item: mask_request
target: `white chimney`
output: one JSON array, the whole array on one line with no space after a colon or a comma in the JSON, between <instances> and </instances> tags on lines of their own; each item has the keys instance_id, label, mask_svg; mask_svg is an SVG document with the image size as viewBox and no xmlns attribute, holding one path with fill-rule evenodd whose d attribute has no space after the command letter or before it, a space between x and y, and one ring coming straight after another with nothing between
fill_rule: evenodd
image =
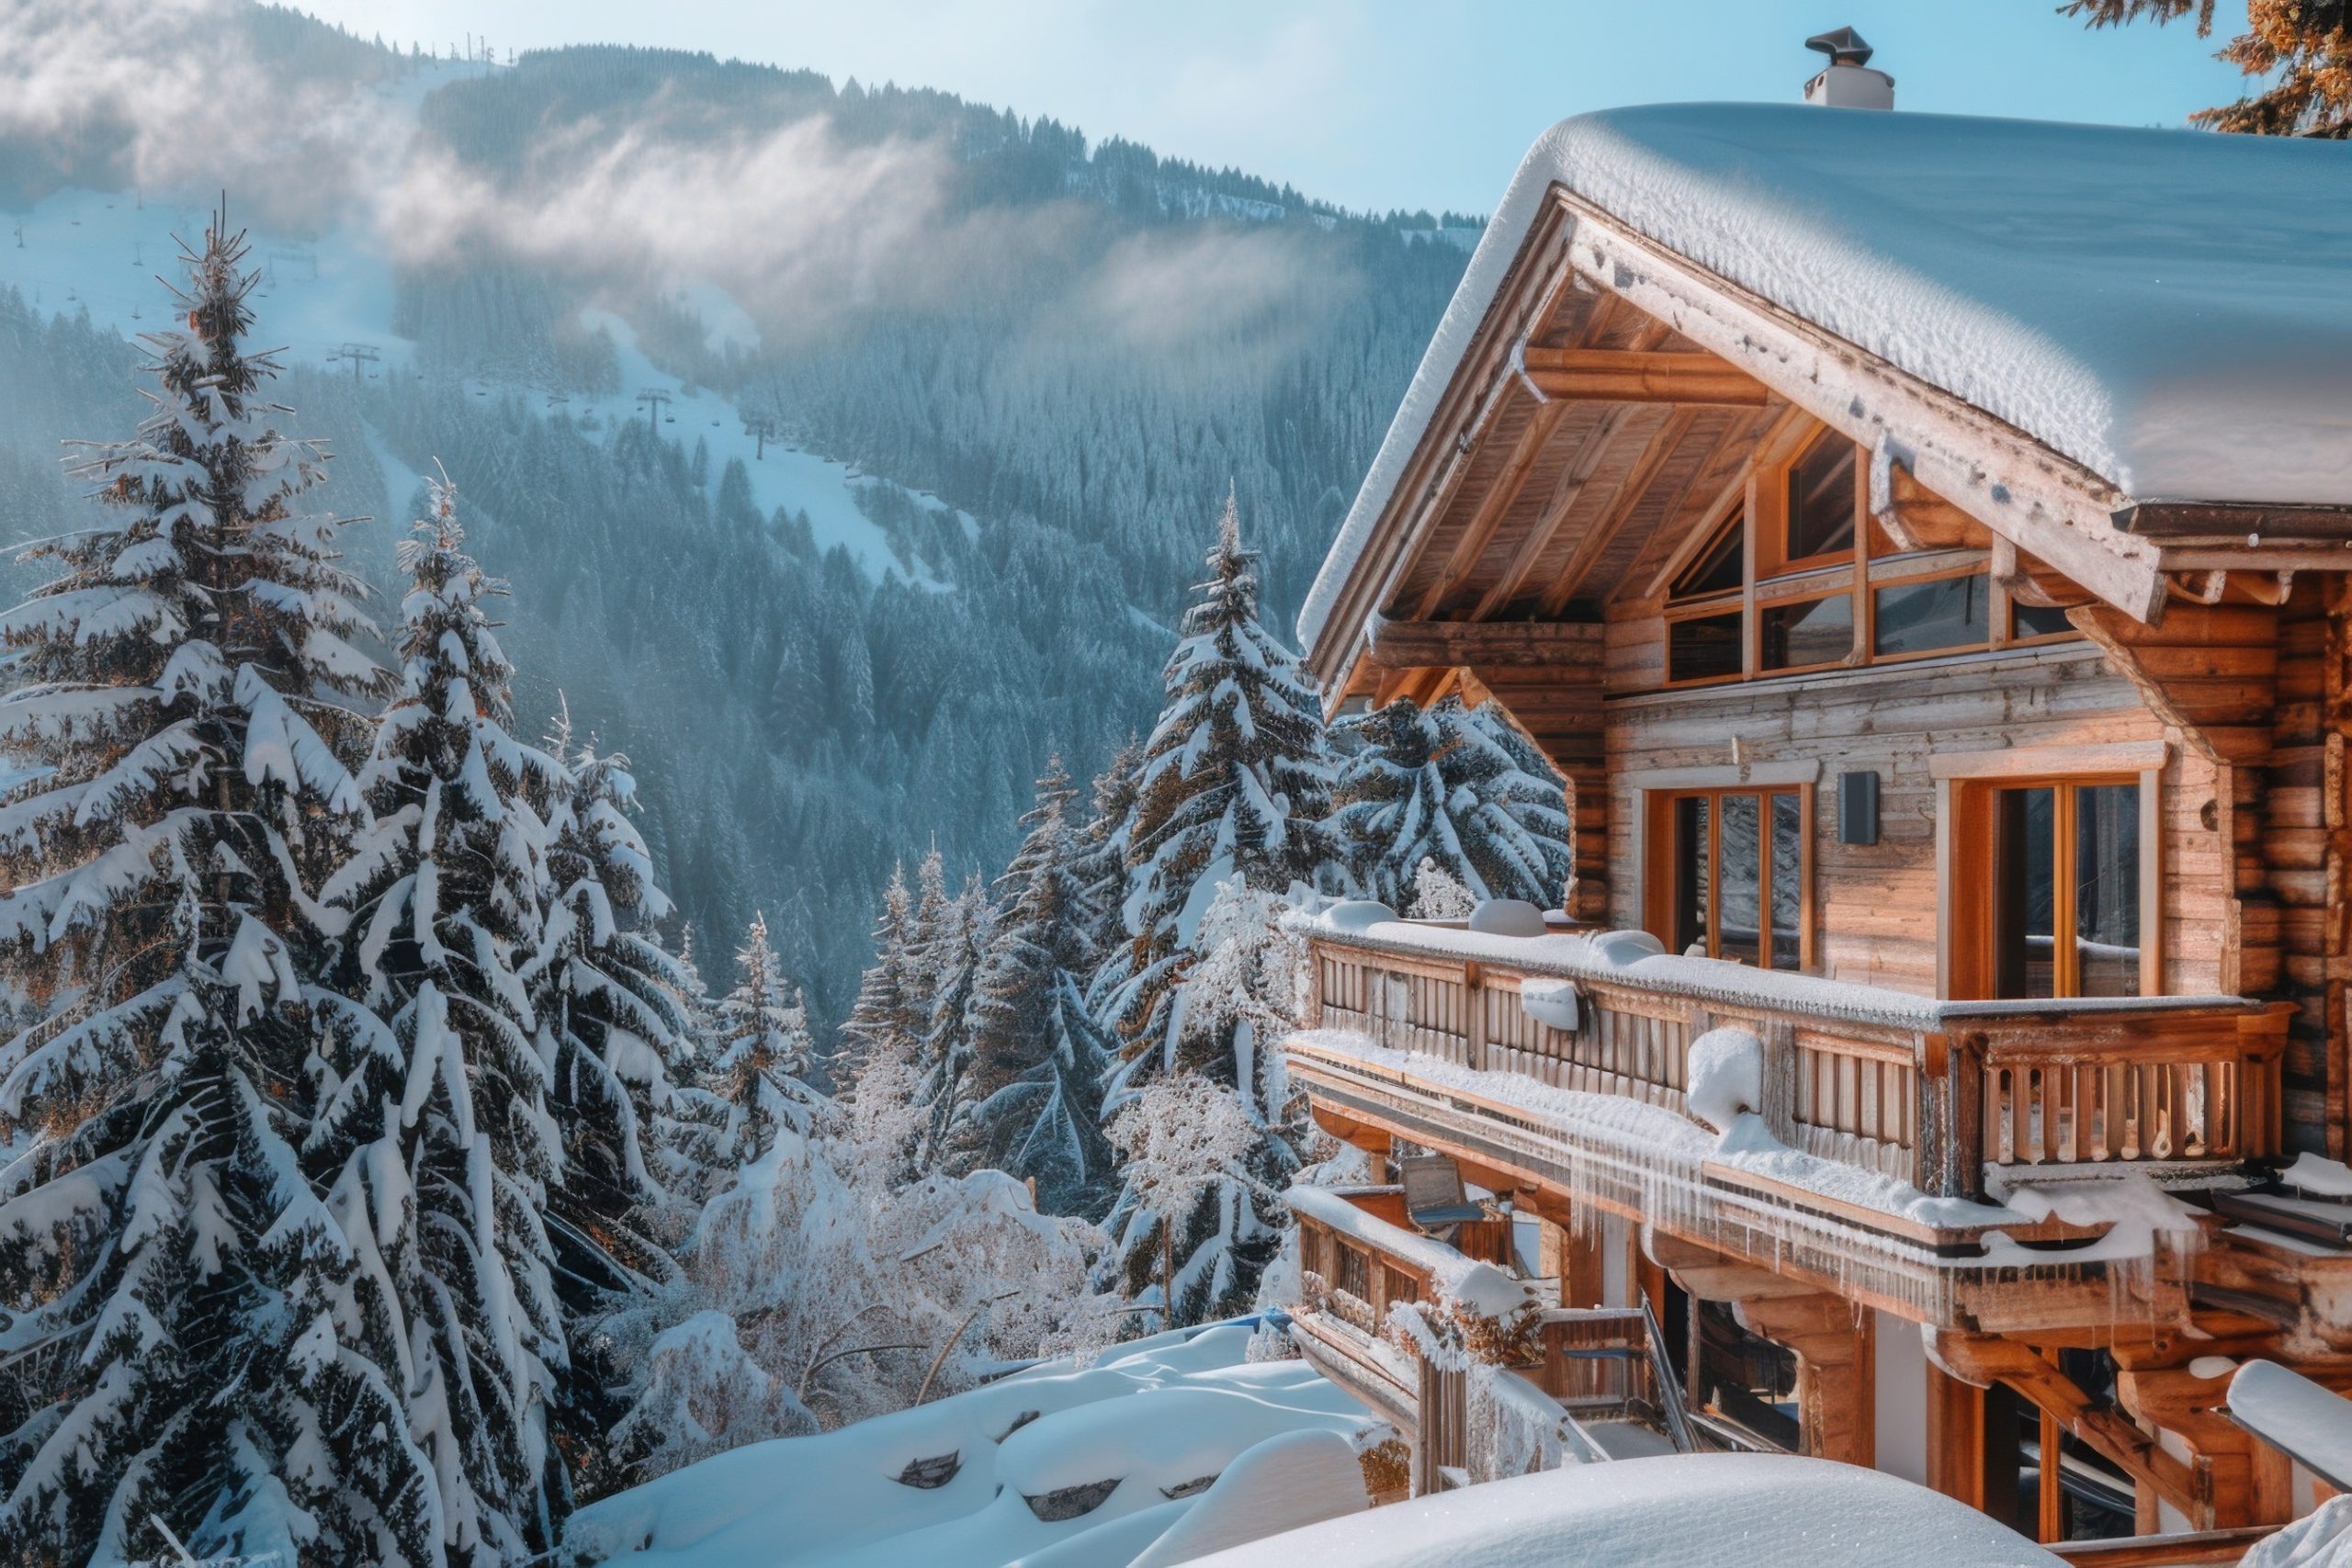
<instances>
[{"instance_id":1,"label":"white chimney","mask_svg":"<svg viewBox=\"0 0 2352 1568\"><path fill-rule=\"evenodd\" d=\"M1805 84L1804 94L1806 103L1832 107L1888 110L1894 107L1894 79L1886 73L1866 68L1873 51L1851 27L1847 27L1808 38L1805 47L1828 56L1831 63Z\"/></svg>"}]
</instances>

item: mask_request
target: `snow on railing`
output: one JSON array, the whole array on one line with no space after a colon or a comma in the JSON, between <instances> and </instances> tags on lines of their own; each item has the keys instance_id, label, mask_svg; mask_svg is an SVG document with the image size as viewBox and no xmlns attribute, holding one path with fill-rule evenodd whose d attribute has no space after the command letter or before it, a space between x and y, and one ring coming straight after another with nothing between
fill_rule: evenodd
<instances>
[{"instance_id":1,"label":"snow on railing","mask_svg":"<svg viewBox=\"0 0 2352 1568\"><path fill-rule=\"evenodd\" d=\"M1514 939L1408 921L1382 921L1353 931L1310 926L1316 1025L1358 1031L1379 1043L1478 1069L1520 1074L1553 1087L1618 1097L1682 1114L1692 1040L1724 1023L1752 1030L1766 1047L1765 1120L1792 1148L1916 1184L1933 1195L1968 1197L1982 1191L1983 1167L2239 1160L2277 1152L2285 1009L2228 997L2110 998L2025 1001L1951 1001L1713 960L1656 954L1611 963L1607 944L1567 932Z\"/></svg>"}]
</instances>

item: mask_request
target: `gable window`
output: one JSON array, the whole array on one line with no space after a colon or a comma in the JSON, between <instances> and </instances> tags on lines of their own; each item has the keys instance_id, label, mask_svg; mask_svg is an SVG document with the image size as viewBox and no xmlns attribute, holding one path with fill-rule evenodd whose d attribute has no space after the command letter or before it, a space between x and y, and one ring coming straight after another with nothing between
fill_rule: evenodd
<instances>
[{"instance_id":1,"label":"gable window","mask_svg":"<svg viewBox=\"0 0 2352 1568\"><path fill-rule=\"evenodd\" d=\"M1922 513L1906 503L1905 546L1867 509L1860 447L1838 432L1817 429L1793 457L1758 459L1729 513L1670 570L1663 605L1666 685L1681 686L1799 673L1973 651L2077 635L2064 613L2018 604L1989 577L1989 533L1957 509L1932 499Z\"/></svg>"},{"instance_id":2,"label":"gable window","mask_svg":"<svg viewBox=\"0 0 2352 1568\"><path fill-rule=\"evenodd\" d=\"M1723 958L1764 967L1796 971L1806 964L1809 931L1806 890L1811 852L1808 789L1801 787L1735 788L1657 792L1650 797L1650 925L1670 952Z\"/></svg>"},{"instance_id":3,"label":"gable window","mask_svg":"<svg viewBox=\"0 0 2352 1568\"><path fill-rule=\"evenodd\" d=\"M1857 448L1852 442L1833 432L1825 432L1788 468L1786 481L1785 532L1781 560L1790 570L1827 563L1851 556L1855 544L1860 501L1857 484Z\"/></svg>"},{"instance_id":4,"label":"gable window","mask_svg":"<svg viewBox=\"0 0 2352 1568\"><path fill-rule=\"evenodd\" d=\"M1671 590L1667 631L1668 680L1678 684L1738 678L1745 672L1746 615L1744 607L1746 535L1744 513L1736 510L1695 558L1676 579Z\"/></svg>"}]
</instances>

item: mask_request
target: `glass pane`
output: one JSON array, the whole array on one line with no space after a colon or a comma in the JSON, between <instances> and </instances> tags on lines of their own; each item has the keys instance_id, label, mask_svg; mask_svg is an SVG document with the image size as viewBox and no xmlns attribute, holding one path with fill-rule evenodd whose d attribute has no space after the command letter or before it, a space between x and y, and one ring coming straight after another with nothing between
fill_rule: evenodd
<instances>
[{"instance_id":1,"label":"glass pane","mask_svg":"<svg viewBox=\"0 0 2352 1568\"><path fill-rule=\"evenodd\" d=\"M1800 966L1802 953L1803 863L1802 859L1802 800L1799 795L1783 793L1769 796L1771 812L1771 924L1770 967L1793 971Z\"/></svg>"},{"instance_id":2,"label":"glass pane","mask_svg":"<svg viewBox=\"0 0 2352 1568\"><path fill-rule=\"evenodd\" d=\"M1668 679L1679 682L1736 675L1743 671L1741 639L1743 618L1738 611L1730 614L1673 621L1668 624Z\"/></svg>"},{"instance_id":3,"label":"glass pane","mask_svg":"<svg viewBox=\"0 0 2352 1568\"><path fill-rule=\"evenodd\" d=\"M1793 561L1852 548L1856 507L1856 448L1851 441L1833 433L1816 441L1792 468L1789 475L1787 558Z\"/></svg>"},{"instance_id":4,"label":"glass pane","mask_svg":"<svg viewBox=\"0 0 2352 1568\"><path fill-rule=\"evenodd\" d=\"M1744 519L1736 514L1723 533L1674 584L1672 597L1689 597L1740 588L1743 581L1743 561Z\"/></svg>"},{"instance_id":5,"label":"glass pane","mask_svg":"<svg viewBox=\"0 0 2352 1568\"><path fill-rule=\"evenodd\" d=\"M2070 633L2074 630L2064 610L2032 606L2013 603L2013 637L2019 638Z\"/></svg>"},{"instance_id":6,"label":"glass pane","mask_svg":"<svg viewBox=\"0 0 2352 1568\"><path fill-rule=\"evenodd\" d=\"M1719 798L1722 816L1719 867L1720 908L1718 916L1716 956L1753 964L1759 961L1761 920L1761 828L1758 795L1727 795Z\"/></svg>"},{"instance_id":7,"label":"glass pane","mask_svg":"<svg viewBox=\"0 0 2352 1568\"><path fill-rule=\"evenodd\" d=\"M1897 584L1877 590L1874 594L1873 647L1878 655L1894 655L1983 645L1989 640L1989 581L1980 573L1929 581Z\"/></svg>"},{"instance_id":8,"label":"glass pane","mask_svg":"<svg viewBox=\"0 0 2352 1568\"><path fill-rule=\"evenodd\" d=\"M2136 784L2077 787L2075 791L2075 936L2079 978L2077 994L2087 997L2135 996L2140 990L2140 909L2139 791Z\"/></svg>"},{"instance_id":9,"label":"glass pane","mask_svg":"<svg viewBox=\"0 0 2352 1568\"><path fill-rule=\"evenodd\" d=\"M2047 786L1997 791L1994 796L1993 996L2004 998L2041 998L2054 996L2054 957L2052 934L2054 903L2054 790Z\"/></svg>"},{"instance_id":10,"label":"glass pane","mask_svg":"<svg viewBox=\"0 0 2352 1568\"><path fill-rule=\"evenodd\" d=\"M1835 663L1849 657L1853 646L1851 594L1838 594L1820 599L1770 606L1759 611L1761 633L1760 665L1767 671Z\"/></svg>"},{"instance_id":11,"label":"glass pane","mask_svg":"<svg viewBox=\"0 0 2352 1568\"><path fill-rule=\"evenodd\" d=\"M1711 878L1709 874L1709 800L1702 796L1686 796L1675 800L1673 934L1671 948L1677 953L1688 953L1695 944L1703 953L1706 943Z\"/></svg>"}]
</instances>

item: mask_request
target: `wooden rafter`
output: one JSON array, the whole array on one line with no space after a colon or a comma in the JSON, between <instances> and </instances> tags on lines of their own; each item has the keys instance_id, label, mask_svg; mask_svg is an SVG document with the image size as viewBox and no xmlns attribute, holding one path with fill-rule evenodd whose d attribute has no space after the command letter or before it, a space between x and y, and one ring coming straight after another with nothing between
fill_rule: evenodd
<instances>
[{"instance_id":1,"label":"wooden rafter","mask_svg":"<svg viewBox=\"0 0 2352 1568\"><path fill-rule=\"evenodd\" d=\"M1543 603L1545 614L1555 615L1571 600L1644 500L1666 463L1673 457L1698 417L1695 410L1677 408L1643 450L1606 512L1589 527L1545 592Z\"/></svg>"},{"instance_id":2,"label":"wooden rafter","mask_svg":"<svg viewBox=\"0 0 2352 1568\"><path fill-rule=\"evenodd\" d=\"M1431 615L1452 592L1475 570L1556 427L1569 406L1556 401L1537 402L1520 435L1490 485L1480 497L1469 521L1442 570L1420 597L1417 614L1424 617Z\"/></svg>"},{"instance_id":3,"label":"wooden rafter","mask_svg":"<svg viewBox=\"0 0 2352 1568\"><path fill-rule=\"evenodd\" d=\"M1620 402L1658 402L1696 406L1713 405L1762 407L1771 400L1773 394L1756 378L1711 354L1608 349L1529 347L1522 351L1522 372L1529 385L1549 400Z\"/></svg>"},{"instance_id":4,"label":"wooden rafter","mask_svg":"<svg viewBox=\"0 0 2352 1568\"><path fill-rule=\"evenodd\" d=\"M1630 422L1646 412L1632 405L1607 410L1570 457L1544 511L1466 618L1483 620L1517 597L1527 577L1553 541L1553 532L1590 483L1611 446Z\"/></svg>"}]
</instances>

